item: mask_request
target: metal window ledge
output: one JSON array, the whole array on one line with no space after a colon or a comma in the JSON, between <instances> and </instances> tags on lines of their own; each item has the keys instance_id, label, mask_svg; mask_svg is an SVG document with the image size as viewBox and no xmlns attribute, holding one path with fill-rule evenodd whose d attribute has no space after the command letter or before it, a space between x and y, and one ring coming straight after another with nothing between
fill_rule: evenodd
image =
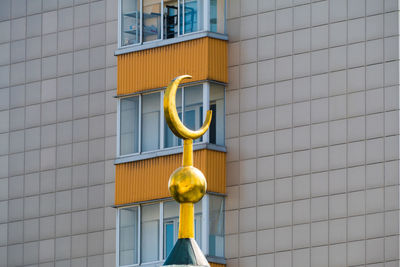
<instances>
[{"instance_id":1,"label":"metal window ledge","mask_svg":"<svg viewBox=\"0 0 400 267\"><path fill-rule=\"evenodd\" d=\"M135 52L148 49L165 46L173 44L187 41L206 37L210 37L212 38L224 40L228 40L228 35L212 32L202 31L204 32L197 32L174 38L155 41L150 42L142 44L138 44L124 47L120 47L119 49L114 52L115 56L128 53Z\"/></svg>"},{"instance_id":2,"label":"metal window ledge","mask_svg":"<svg viewBox=\"0 0 400 267\"><path fill-rule=\"evenodd\" d=\"M158 157L176 154L181 153L183 152L183 148L184 147L181 146L177 147L148 152L144 152L140 154L126 156L122 156L116 159L114 163L115 164L120 164L130 162L143 160ZM200 143L196 144L193 144L193 149L194 151L199 150L206 149L223 152L226 152L226 147L209 143Z\"/></svg>"}]
</instances>

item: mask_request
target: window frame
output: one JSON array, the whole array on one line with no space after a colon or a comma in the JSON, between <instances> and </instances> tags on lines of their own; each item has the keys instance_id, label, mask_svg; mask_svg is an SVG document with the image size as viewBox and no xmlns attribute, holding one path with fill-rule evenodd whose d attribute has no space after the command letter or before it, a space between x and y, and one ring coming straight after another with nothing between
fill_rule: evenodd
<instances>
[{"instance_id":1,"label":"window frame","mask_svg":"<svg viewBox=\"0 0 400 267\"><path fill-rule=\"evenodd\" d=\"M117 138L116 158L119 159L142 155L147 155L161 151L167 151L182 147L182 144L180 145L169 147L165 147L165 127L169 127L166 123L165 118L163 103L165 88L159 90L140 92L135 94L119 97L117 103ZM160 112L159 121L160 125L159 130L159 148L155 150L142 152L142 95L158 93L160 94ZM121 118L121 100L136 96L139 98L138 141L138 152L121 155L121 140L120 136ZM224 86L224 103L223 110L224 114L223 127L225 130L226 100L226 93L225 84L218 83L214 82L205 81L199 82L184 84L178 88L182 88L182 121L184 121L185 103L185 97L184 88L187 87L197 85L202 85L202 103L203 107L202 114L203 122L206 117L207 112L210 108L210 97L211 83ZM194 142L194 145L199 144L209 144L209 131L207 131L198 142ZM225 145L212 144L218 147L225 147Z\"/></svg>"},{"instance_id":2,"label":"window frame","mask_svg":"<svg viewBox=\"0 0 400 267\"><path fill-rule=\"evenodd\" d=\"M139 0L140 11L140 29L139 42L134 44L122 45L122 21L123 17L122 10L122 0L118 0L118 49L122 49L132 47L140 46L144 44L148 44L162 42L167 40L179 38L196 34L203 32L211 32L210 19L210 0L203 0L203 24L202 30L186 33L184 27L185 20L182 19L183 24L182 27L183 33L180 32L181 16L180 6L183 5L183 9L185 10L185 0L177 0L178 8L177 15L178 21L177 28L178 26L177 36L173 38L164 38L164 0L160 0L161 10L160 19L160 23L161 31L160 39L153 40L145 42L143 40L143 0ZM224 0L225 9L224 10L224 33L220 33L216 32L214 33L225 35L227 34L226 23L227 25L227 0ZM184 11L183 14L185 16Z\"/></svg>"},{"instance_id":3,"label":"window frame","mask_svg":"<svg viewBox=\"0 0 400 267\"><path fill-rule=\"evenodd\" d=\"M119 237L120 233L120 212L123 208L117 208L116 225L116 266L123 267L127 267L138 266L140 265L141 245L140 247L141 233L141 225L140 221L141 217L141 212L140 205L132 205L124 207L125 208L137 207L138 216L137 217L137 234L138 238L136 242L137 248L137 255L138 263L126 265L119 265L120 257L119 243L120 239Z\"/></svg>"},{"instance_id":4,"label":"window frame","mask_svg":"<svg viewBox=\"0 0 400 267\"><path fill-rule=\"evenodd\" d=\"M144 266L165 262L164 253L165 248L164 245L164 205L165 202L174 201L172 198L153 201L148 201L120 207L117 207L116 218L116 267L125 267ZM142 263L141 260L141 228L142 206L152 204L156 204L159 203L159 234L158 238L159 242L159 251L158 260L156 261ZM137 224L138 222L137 231L138 231L137 235L138 239L136 240L137 248L137 263L129 265L119 265L120 255L119 245L120 239L120 214L121 210L133 207L137 207L138 213ZM209 220L210 206L210 200L209 195L221 197L225 206L225 195L216 193L209 192L201 199L201 218L200 222L201 224L200 229L201 231L200 236L201 244L198 244L206 258L211 258L215 260L215 262L224 262L226 257L212 256L209 255L209 246L210 224ZM225 215L223 219L225 221ZM194 217L196 217L195 213Z\"/></svg>"}]
</instances>

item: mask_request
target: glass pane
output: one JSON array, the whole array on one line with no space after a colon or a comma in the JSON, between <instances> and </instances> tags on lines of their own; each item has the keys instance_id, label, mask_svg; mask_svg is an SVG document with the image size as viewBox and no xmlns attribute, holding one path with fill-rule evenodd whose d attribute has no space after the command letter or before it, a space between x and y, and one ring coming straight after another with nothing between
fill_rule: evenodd
<instances>
[{"instance_id":1,"label":"glass pane","mask_svg":"<svg viewBox=\"0 0 400 267\"><path fill-rule=\"evenodd\" d=\"M161 1L159 0L143 0L143 41L145 42L160 39L161 37Z\"/></svg>"},{"instance_id":2,"label":"glass pane","mask_svg":"<svg viewBox=\"0 0 400 267\"><path fill-rule=\"evenodd\" d=\"M174 0L164 0L164 39L173 38L177 37L178 35L178 1Z\"/></svg>"},{"instance_id":3,"label":"glass pane","mask_svg":"<svg viewBox=\"0 0 400 267\"><path fill-rule=\"evenodd\" d=\"M155 93L142 96L142 133L141 138L142 148L142 152L155 150L159 149L159 142L160 120L160 93Z\"/></svg>"},{"instance_id":4,"label":"glass pane","mask_svg":"<svg viewBox=\"0 0 400 267\"><path fill-rule=\"evenodd\" d=\"M210 84L210 109L212 110L213 114L212 120L210 125L209 134L209 139L210 143L219 145L224 146L225 134L225 124L224 120L225 116L224 90L224 86L215 84Z\"/></svg>"},{"instance_id":5,"label":"glass pane","mask_svg":"<svg viewBox=\"0 0 400 267\"><path fill-rule=\"evenodd\" d=\"M165 231L164 244L165 247L164 252L164 258L165 258L169 255L172 250L174 246L175 242L174 237L175 239L175 234L174 223L172 222L168 222L164 223L164 233Z\"/></svg>"},{"instance_id":6,"label":"glass pane","mask_svg":"<svg viewBox=\"0 0 400 267\"><path fill-rule=\"evenodd\" d=\"M198 31L203 30L203 24L204 26L203 19L203 9L204 5L202 0L185 0L184 3L184 33L189 33Z\"/></svg>"},{"instance_id":7,"label":"glass pane","mask_svg":"<svg viewBox=\"0 0 400 267\"><path fill-rule=\"evenodd\" d=\"M203 84L185 87L184 90L184 123L187 128L194 130L196 130L200 128L203 122L202 119L203 93ZM201 138L194 140L195 143L201 141Z\"/></svg>"},{"instance_id":8,"label":"glass pane","mask_svg":"<svg viewBox=\"0 0 400 267\"><path fill-rule=\"evenodd\" d=\"M225 0L210 0L210 31L225 34Z\"/></svg>"},{"instance_id":9,"label":"glass pane","mask_svg":"<svg viewBox=\"0 0 400 267\"><path fill-rule=\"evenodd\" d=\"M224 201L223 197L213 195L209 195L209 200L210 214L209 213L210 220L210 225L209 246L209 255L211 256L224 257Z\"/></svg>"},{"instance_id":10,"label":"glass pane","mask_svg":"<svg viewBox=\"0 0 400 267\"><path fill-rule=\"evenodd\" d=\"M120 209L119 228L119 263L122 267L122 265L129 265L138 263L137 243L138 237L138 227L137 223L138 219L138 211L137 207L131 207L133 208Z\"/></svg>"},{"instance_id":11,"label":"glass pane","mask_svg":"<svg viewBox=\"0 0 400 267\"><path fill-rule=\"evenodd\" d=\"M121 0L122 7L121 8L122 12L121 17L121 46L136 44L140 42L140 0Z\"/></svg>"},{"instance_id":12,"label":"glass pane","mask_svg":"<svg viewBox=\"0 0 400 267\"><path fill-rule=\"evenodd\" d=\"M168 126L166 122L165 121L164 132L164 147L167 148L182 145L182 140L176 137L172 132ZM180 88L178 88L176 95L176 105L178 114L181 120L182 120L182 89Z\"/></svg>"},{"instance_id":13,"label":"glass pane","mask_svg":"<svg viewBox=\"0 0 400 267\"><path fill-rule=\"evenodd\" d=\"M121 99L120 104L120 154L123 155L130 154L138 152L138 135L139 101L139 97L134 97Z\"/></svg>"},{"instance_id":14,"label":"glass pane","mask_svg":"<svg viewBox=\"0 0 400 267\"><path fill-rule=\"evenodd\" d=\"M150 262L158 260L159 251L159 207L160 207L158 203L154 204L141 206L141 262Z\"/></svg>"},{"instance_id":15,"label":"glass pane","mask_svg":"<svg viewBox=\"0 0 400 267\"><path fill-rule=\"evenodd\" d=\"M201 232L202 221L201 223L202 217L202 200L200 200L200 201L194 204L194 211L195 215L194 219L195 219L194 223L195 229L195 239L200 248L201 246L201 236L202 230Z\"/></svg>"},{"instance_id":16,"label":"glass pane","mask_svg":"<svg viewBox=\"0 0 400 267\"><path fill-rule=\"evenodd\" d=\"M172 249L175 244L178 237L179 219L179 205L177 202L173 201L167 201L169 202L164 202L163 209L163 213L164 235L164 250L163 254L165 259L168 256Z\"/></svg>"}]
</instances>

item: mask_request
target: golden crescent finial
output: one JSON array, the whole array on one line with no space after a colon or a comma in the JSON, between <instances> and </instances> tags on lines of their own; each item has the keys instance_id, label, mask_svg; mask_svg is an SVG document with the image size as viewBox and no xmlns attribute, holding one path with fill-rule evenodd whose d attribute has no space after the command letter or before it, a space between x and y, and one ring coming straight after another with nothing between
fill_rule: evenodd
<instances>
[{"instance_id":1,"label":"golden crescent finial","mask_svg":"<svg viewBox=\"0 0 400 267\"><path fill-rule=\"evenodd\" d=\"M165 92L164 101L164 110L165 118L171 130L174 134L180 138L185 139L196 139L202 136L208 129L211 121L212 115L212 111L210 110L207 111L206 118L202 126L199 130L191 130L186 127L181 121L178 115L176 107L176 102L175 100L176 96L176 92L181 80L193 77L189 75L182 75L177 77L173 80L171 82L168 86Z\"/></svg>"}]
</instances>

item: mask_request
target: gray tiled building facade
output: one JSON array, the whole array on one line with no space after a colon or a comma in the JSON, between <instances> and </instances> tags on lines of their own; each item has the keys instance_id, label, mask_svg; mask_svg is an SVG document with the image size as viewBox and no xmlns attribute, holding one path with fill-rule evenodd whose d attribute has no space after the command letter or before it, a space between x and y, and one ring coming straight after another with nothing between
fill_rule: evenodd
<instances>
[{"instance_id":1,"label":"gray tiled building facade","mask_svg":"<svg viewBox=\"0 0 400 267\"><path fill-rule=\"evenodd\" d=\"M117 41L117 1L29 0L0 0L0 7L0 266L110 266L115 265L115 211L111 206L114 202L114 168L116 124L116 101L113 97L116 93L116 59L113 55Z\"/></svg>"},{"instance_id":2,"label":"gray tiled building facade","mask_svg":"<svg viewBox=\"0 0 400 267\"><path fill-rule=\"evenodd\" d=\"M388 0L341 0L319 1L295 0L250 0L246 1L230 0L228 5L229 65L229 82L226 93L227 195L226 210L226 257L229 266L399 266L399 165L399 61L399 2Z\"/></svg>"},{"instance_id":3,"label":"gray tiled building facade","mask_svg":"<svg viewBox=\"0 0 400 267\"><path fill-rule=\"evenodd\" d=\"M229 83L226 87L226 130L227 164L225 218L225 257L227 267L256 267L358 266L399 267L399 36L399 0L227 0L228 58ZM116 266L116 210L112 207L114 203L117 103L115 99L117 83L117 66L118 0L0 0L0 266L80 267Z\"/></svg>"}]
</instances>

